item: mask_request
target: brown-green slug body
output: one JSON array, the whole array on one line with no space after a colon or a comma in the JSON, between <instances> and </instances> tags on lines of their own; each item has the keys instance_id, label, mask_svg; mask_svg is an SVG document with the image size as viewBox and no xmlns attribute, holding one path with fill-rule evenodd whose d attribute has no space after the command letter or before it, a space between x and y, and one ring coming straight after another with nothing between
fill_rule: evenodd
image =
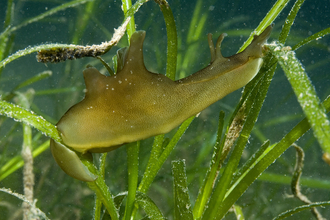
<instances>
[{"instance_id":1,"label":"brown-green slug body","mask_svg":"<svg viewBox=\"0 0 330 220\"><path fill-rule=\"evenodd\" d=\"M176 127L186 119L197 114L201 111L230 93L246 85L258 72L262 64L263 46L271 32L273 26L269 26L259 36L255 36L250 45L242 52L229 57L222 57L220 49L221 43L225 35L220 35L214 48L210 33L208 39L211 55L211 63L205 68L185 78L174 81L161 74L150 73L145 67L143 59L143 43L145 36L145 31L137 31L132 35L130 47L121 56L116 76L103 76L96 68L88 68L83 72L86 86L85 98L80 102L70 108L58 122L57 127L65 145L81 153L106 152L115 149L123 144L140 140L156 135L166 133ZM64 171L75 178L85 181L92 181L96 179L86 172L83 165L74 166L70 161L78 159L69 159L71 150L63 145L52 140L51 147L55 159ZM61 152L63 148L68 149L69 153Z\"/></svg>"}]
</instances>

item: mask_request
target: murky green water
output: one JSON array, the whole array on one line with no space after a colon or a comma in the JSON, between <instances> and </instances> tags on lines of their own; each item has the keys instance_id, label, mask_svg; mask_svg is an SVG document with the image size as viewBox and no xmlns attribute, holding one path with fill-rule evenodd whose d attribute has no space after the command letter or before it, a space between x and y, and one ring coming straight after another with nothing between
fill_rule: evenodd
<instances>
[{"instance_id":1,"label":"murky green water","mask_svg":"<svg viewBox=\"0 0 330 220\"><path fill-rule=\"evenodd\" d=\"M276 1L260 1L256 0L240 1L181 1L173 0L169 1L177 26L178 40L178 56L177 77L189 75L207 65L211 61L207 41L207 33L212 33L215 40L223 31L228 34L222 45L222 52L225 57L235 54ZM99 44L110 39L114 29L120 25L123 19L121 8L121 1L102 1L96 0L92 9L88 10L84 4L58 12L52 15L13 31L7 42L9 55L26 47L49 43L57 43L86 45ZM51 122L55 124L68 108L83 98L84 83L82 73L86 65L90 64L104 72L106 71L100 62L93 58L86 58L54 64L38 63L35 58L36 52L7 64L1 72L0 87L2 97L20 83L45 70L52 70L52 76L23 88L18 91L24 93L33 88L34 94L31 109ZM167 218L172 219L173 214L172 182L170 160L186 159L189 192L192 203L194 203L212 155L216 134L219 111L224 110L228 122L241 94L240 89L204 110L194 121L166 162L158 175L148 193ZM34 198L38 200L37 205L50 219L92 219L94 200L92 191L82 182L75 180L68 176L57 166L48 149L33 160L35 177ZM271 219L286 210L304 204L296 199L287 197L292 194L289 183L295 163L295 150L290 148L272 165L266 171L269 176L263 176L253 184L236 203L242 207L245 219ZM242 157L241 164L252 155L265 140L269 139L271 144L276 143L296 125L304 116L288 81L282 70L278 66L259 117ZM151 1L141 7L135 16L136 30L146 30L147 34L144 45L144 60L149 71L165 73L166 68L166 31L163 17L158 5ZM313 202L329 200L330 187L329 166L322 159L322 151L310 130L296 143L305 150L306 157L303 171L302 192ZM330 37L326 36L295 51L304 66L321 100L325 99L330 93ZM286 45L292 46L311 35L330 26L330 5L328 1L305 1L292 27ZM20 155L22 142L22 124L1 117L0 122L0 168L15 156ZM122 147L108 154L106 173L106 182L114 195L127 190L126 148ZM48 1L14 1L11 27L19 26L23 22L67 2L58 0ZM21 219L21 201L6 194L0 192L0 219ZM22 176L22 167L0 182L1 187L9 188L23 195ZM150 153L152 138L141 141L140 158L140 173L142 177ZM292 0L275 21L275 26L269 41L278 39L282 25L294 2ZM110 63L117 49L127 45L126 37L115 47L102 58ZM48 138L33 130L33 145L35 149ZM4 22L8 2L0 0L0 20ZM290 219L313 219L309 211L303 211ZM326 217L330 215L330 209L326 207L318 210ZM60 93L53 90L58 88L68 89ZM234 215L230 213L225 219L234 219ZM1 33L5 23L1 22ZM166 136L171 138L172 132ZM9 101L15 103L15 98ZM195 18L197 23L192 24Z\"/></svg>"}]
</instances>

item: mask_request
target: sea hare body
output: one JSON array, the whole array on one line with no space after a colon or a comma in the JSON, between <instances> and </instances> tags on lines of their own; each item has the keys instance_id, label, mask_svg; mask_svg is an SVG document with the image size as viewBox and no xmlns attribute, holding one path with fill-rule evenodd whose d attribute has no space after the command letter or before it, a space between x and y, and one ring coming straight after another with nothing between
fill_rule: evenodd
<instances>
[{"instance_id":1,"label":"sea hare body","mask_svg":"<svg viewBox=\"0 0 330 220\"><path fill-rule=\"evenodd\" d=\"M196 114L228 94L246 85L258 72L262 64L262 49L272 30L272 26L268 26L262 34L255 36L251 44L242 52L229 57L223 57L219 48L225 35L220 35L215 48L210 34L208 38L211 55L211 63L203 69L183 79L173 81L163 75L149 72L144 65L143 56L143 43L145 36L145 32L141 30L132 34L130 48L121 54L118 70L116 76L103 76L96 68L87 68L84 72L86 91L85 98L80 102L70 108L58 122L57 127L62 137L63 143L76 151L84 153L89 152L105 152L115 149L123 144L147 138L159 134L166 133L176 127L186 119ZM61 161L61 157L52 150L55 160L63 162L61 168L68 173L65 167L65 161ZM59 143L52 140L50 147L54 150ZM85 181L92 181L92 179L81 178ZM75 172L84 172L80 170Z\"/></svg>"}]
</instances>

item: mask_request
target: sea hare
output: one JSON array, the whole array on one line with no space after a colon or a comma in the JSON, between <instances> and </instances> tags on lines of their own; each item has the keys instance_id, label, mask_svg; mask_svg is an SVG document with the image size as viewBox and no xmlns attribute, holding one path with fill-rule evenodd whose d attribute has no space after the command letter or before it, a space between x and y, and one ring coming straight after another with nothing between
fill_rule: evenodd
<instances>
[{"instance_id":1,"label":"sea hare","mask_svg":"<svg viewBox=\"0 0 330 220\"><path fill-rule=\"evenodd\" d=\"M174 81L161 74L152 73L145 68L143 57L143 43L145 36L145 31L137 31L132 35L129 48L120 51L117 74L113 76L102 75L98 70L92 67L85 69L83 73L86 86L86 93L83 100L70 108L63 116L57 124L57 128L63 140L63 144L51 140L51 148L54 158L63 170L72 177L85 181L92 181L96 178L89 173L86 167L82 164L74 151L86 154L97 152L108 152L126 143L137 141L159 134L167 133L191 116L195 115L215 102L221 99L228 94L246 85L258 73L263 61L263 45L269 37L272 30L272 25L264 30L259 36L255 35L250 45L242 52L229 57L223 57L220 50L221 43L226 34L220 35L214 48L211 34L208 35L208 41L211 53L211 62L207 67L185 78Z\"/></svg>"}]
</instances>

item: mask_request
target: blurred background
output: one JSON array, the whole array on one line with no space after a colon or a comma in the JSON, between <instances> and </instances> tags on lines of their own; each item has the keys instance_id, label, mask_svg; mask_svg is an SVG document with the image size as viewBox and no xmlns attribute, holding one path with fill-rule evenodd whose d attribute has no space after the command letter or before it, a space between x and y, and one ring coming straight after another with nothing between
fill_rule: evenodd
<instances>
[{"instance_id":1,"label":"blurred background","mask_svg":"<svg viewBox=\"0 0 330 220\"><path fill-rule=\"evenodd\" d=\"M212 32L214 41L223 32L228 34L222 44L221 50L224 56L234 55L276 1L240 0L217 1L213 0L168 0L176 22L178 37L178 54L177 79L187 76L205 67L210 61L210 54L206 35ZM86 3L60 11L39 21L27 25L16 30L10 39L11 43L10 54L25 48L46 43L57 43L87 45L98 44L111 39L113 32L122 22L124 17L119 0L96 0L92 3ZM23 93L32 93L31 109L55 125L67 109L84 97L84 84L82 72L88 63L103 72L107 71L97 59L87 58L53 64L37 63L34 53L9 63L2 70L0 80L0 92L3 96L20 83L45 70L53 71L51 76L19 91ZM172 219L173 212L172 183L170 160L186 159L189 190L191 201L195 201L210 161L216 136L219 111L224 110L228 121L241 95L241 89L227 96L203 111L193 122L159 173L148 193L167 218ZM94 195L85 183L67 176L57 165L48 149L34 159L35 189L35 197L38 201L36 205L52 219L91 219L93 213ZM243 195L237 203L242 207L246 219L270 219L286 210L303 204L291 197L290 182L295 162L295 149L289 148ZM242 163L254 153L268 138L272 144L277 142L295 126L304 116L288 81L280 68L278 67L259 117L248 145L243 154ZM158 5L152 1L143 5L135 15L136 30L146 30L147 35L144 44L144 58L146 67L152 72L165 73L166 57L166 31L163 16ZM302 191L312 202L330 200L330 168L321 158L323 153L310 130L297 143L306 153L302 184ZM297 50L297 56L305 68L321 100L325 99L330 93L330 37L326 36ZM330 26L330 1L306 1L302 6L292 27L286 45L292 46L309 36ZM0 138L0 168L13 158L21 153L23 137L21 124L11 119L1 117ZM106 180L111 192L115 195L127 189L126 150L122 147L109 153L107 157ZM12 26L16 26L29 19L67 2L60 0L14 0ZM21 201L14 197L0 192L0 219L21 219ZM21 168L0 180L0 187L9 188L18 193L23 193ZM141 141L140 154L140 172L142 177L151 149L153 138ZM285 19L295 1L291 1L275 21L275 26L269 42L277 39ZM112 59L118 48L127 46L126 36L102 58L112 65ZM33 129L33 145L35 149L48 138ZM0 0L0 22L4 20L9 0ZM312 219L310 212L306 211L296 215L291 219ZM330 215L330 208L318 209L325 217ZM235 219L234 214L228 214L226 219ZM5 30L3 21L0 25L0 32ZM166 136L171 137L173 131Z\"/></svg>"}]
</instances>

